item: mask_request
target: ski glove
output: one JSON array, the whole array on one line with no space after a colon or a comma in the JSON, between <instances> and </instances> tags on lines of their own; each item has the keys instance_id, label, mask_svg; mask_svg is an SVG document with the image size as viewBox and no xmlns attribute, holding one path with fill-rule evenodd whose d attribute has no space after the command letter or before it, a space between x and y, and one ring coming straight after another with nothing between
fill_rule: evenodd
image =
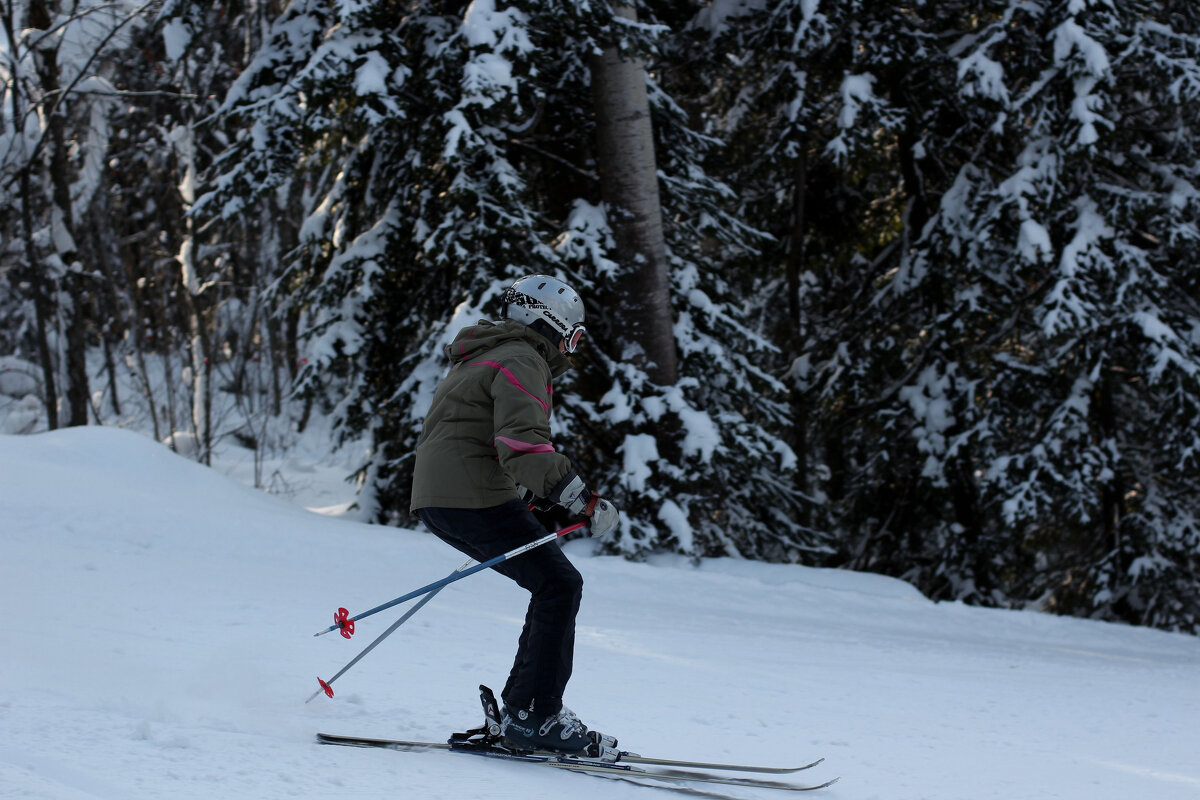
<instances>
[{"instance_id":1,"label":"ski glove","mask_svg":"<svg viewBox=\"0 0 1200 800\"><path fill-rule=\"evenodd\" d=\"M601 538L607 535L615 529L619 520L619 513L616 507L608 500L594 495L590 511L591 522L589 526L589 536L596 538Z\"/></svg>"},{"instance_id":2,"label":"ski glove","mask_svg":"<svg viewBox=\"0 0 1200 800\"><path fill-rule=\"evenodd\" d=\"M550 501L565 508L573 515L584 515L586 507L592 496L577 473L571 471L552 489L548 497Z\"/></svg>"},{"instance_id":3,"label":"ski glove","mask_svg":"<svg viewBox=\"0 0 1200 800\"><path fill-rule=\"evenodd\" d=\"M580 477L573 470L558 483L552 491L549 500L564 507L573 514L590 517L589 535L597 538L605 536L615 528L619 520L619 513L612 503L587 489Z\"/></svg>"}]
</instances>

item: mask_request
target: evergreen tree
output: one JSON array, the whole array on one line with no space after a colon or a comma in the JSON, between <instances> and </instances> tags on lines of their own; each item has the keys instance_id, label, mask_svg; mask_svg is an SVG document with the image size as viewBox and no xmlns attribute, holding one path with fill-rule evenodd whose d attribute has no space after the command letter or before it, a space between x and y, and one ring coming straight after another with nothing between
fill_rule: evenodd
<instances>
[{"instance_id":1,"label":"evergreen tree","mask_svg":"<svg viewBox=\"0 0 1200 800\"><path fill-rule=\"evenodd\" d=\"M625 275L599 187L588 55L611 46L655 60L656 20L617 20L607 4L491 3L418 3L400 13L391 3L334 4L311 2L291 5L226 100L225 110L246 133L229 150L200 209L230 217L253 197L287 180L298 165L312 186L298 253L286 276L303 298L311 358L304 389L343 399L335 410L345 437L369 435L374 444L359 503L374 517L406 520L411 461L423 412L446 365L440 349L462 325L496 313L498 293L515 277L530 272L556 273L575 283L587 298L591 341L574 384L555 417L555 435L597 487L622 499L627 522L617 547L630 554L667 545L692 554L746 552L793 558L803 545L790 518L786 482L766 480L790 469L791 453L770 431L781 423L781 407L769 397L780 385L753 362L755 348L769 348L752 337L746 353L740 310L717 274L717 248L744 246L752 235L725 210L731 191L706 176L700 163L707 140L689 131L683 111L650 82L670 261L672 305L682 312L670 324L685 364L678 382L658 386L631 360L624 319L614 312Z\"/></svg>"},{"instance_id":2,"label":"evergreen tree","mask_svg":"<svg viewBox=\"0 0 1200 800\"><path fill-rule=\"evenodd\" d=\"M788 302L763 302L763 325L789 344L800 483L814 526L845 532L841 557L851 565L906 576L932 595L988 603L1045 602L1050 608L1185 628L1196 626L1194 502L1181 489L1194 474L1195 286L1178 264L1191 239L1196 13L1174 5L1061 3L833 4L780 2L763 6L718 4L697 19L711 46L731 49L739 75L719 95L722 130L737 148L738 180L754 218L770 219L780 247L764 262L767 294L786 286Z\"/></svg>"},{"instance_id":3,"label":"evergreen tree","mask_svg":"<svg viewBox=\"0 0 1200 800\"><path fill-rule=\"evenodd\" d=\"M796 517L813 531L844 531L864 498L856 486L855 451L858 442L879 443L862 429L870 421L869 396L854 396L829 379L865 368L857 353L865 335L863 313L872 281L887 272L904 206L895 161L899 128L909 119L887 96L887 81L907 64L921 61L923 44L915 14L888 3L816 3L799 1L768 4L715 4L698 15L691 29L700 57L694 61L713 91L707 101L716 131L730 146L720 152L747 219L763 220L771 237L751 258L733 258L736 278L752 295L756 331L779 347L772 362L780 374L787 374L791 445L800 457L793 487L805 500ZM854 542L842 539L839 560L849 559ZM869 380L884 380L876 365Z\"/></svg>"},{"instance_id":4,"label":"evergreen tree","mask_svg":"<svg viewBox=\"0 0 1200 800\"><path fill-rule=\"evenodd\" d=\"M974 218L966 229L944 201L944 229L930 238L931 248L963 252L975 281L960 283L960 293L988 281L1003 300L989 312L983 303L963 315L990 322L992 352L966 376L987 413L970 434L979 441L988 440L989 459L979 461L983 497L1009 530L1017 567L1034 566L1033 579L1018 571L1017 584L1028 598L1044 596L1050 608L1194 630L1200 620L1195 581L1198 538L1194 484L1200 365L1196 286L1182 266L1195 235L1195 129L1200 49L1196 12L1174 4L1135 3L1116 6L1072 2L1052 4L1017 26L994 25L965 58L980 62L979 82L996 73L988 52L1007 50L1006 38L1026 30L1031 40L1014 42L1020 65L978 92L986 107L977 109L981 137L1004 137L1019 155L1007 171L983 169L979 162L959 173L956 197ZM927 267L922 253L900 279L906 286Z\"/></svg>"},{"instance_id":5,"label":"evergreen tree","mask_svg":"<svg viewBox=\"0 0 1200 800\"><path fill-rule=\"evenodd\" d=\"M749 325L746 285L727 273L730 261L757 250L765 236L740 216L734 191L705 167L720 160L725 144L693 126L702 114L689 112L709 90L690 70L695 54L686 27L691 9L649 7L645 23L658 26L649 64L651 105L654 117L666 241L672 268L672 300L680 379L670 386L656 386L638 369L613 361L606 370L615 377L600 406L600 419L625 462L618 473L634 517L621 549L633 553L667 544L691 555L741 555L779 560L812 560L814 552L828 549L825 540L798 524L790 476L796 465L794 453L781 436L787 422L782 383L770 372L775 346ZM614 318L612 331L618 331L622 321ZM685 32L677 36L666 36L665 30Z\"/></svg>"},{"instance_id":6,"label":"evergreen tree","mask_svg":"<svg viewBox=\"0 0 1200 800\"><path fill-rule=\"evenodd\" d=\"M62 422L71 426L88 423L90 395L86 358L96 274L79 244L83 216L95 191L108 133L107 115L114 89L97 68L108 64L138 12L127 3L113 3L101 8L79 8L77 4L9 1L1 9L4 61L0 91L3 120L0 130L0 208L21 232L14 239L18 247L9 253L18 263L13 272L13 288L27 296L33 308L27 323L41 364L47 421L51 428L59 425L59 400L66 401Z\"/></svg>"},{"instance_id":7,"label":"evergreen tree","mask_svg":"<svg viewBox=\"0 0 1200 800\"><path fill-rule=\"evenodd\" d=\"M284 126L241 129L221 115L222 102L242 85L274 12L275 3L250 2L226 6L172 0L160 12L159 46L146 49L162 56L157 77L147 80L165 90L155 94L156 125L147 126L157 147L142 146L130 155L148 160L146 172L131 177L165 183L174 189L164 197L154 197L146 211L163 215L150 221L151 227L165 231L164 244L171 249L172 261L151 267L156 285L179 308L162 333L169 340L163 361L181 354L189 392L182 401L198 444L197 457L206 461L218 436L231 434L255 451L258 468L265 448L286 444L287 424L272 425L272 418L286 416L283 399L300 366L295 343L299 312L290 294L291 284L283 277L284 265L297 245L305 183L294 165L270 175L248 175L245 168L257 166L252 156L264 149L263 139L289 134ZM217 394L232 396L239 411L237 429L228 430L212 411ZM252 154L238 169L228 170L229 141ZM298 410L296 423L302 428L306 419Z\"/></svg>"}]
</instances>

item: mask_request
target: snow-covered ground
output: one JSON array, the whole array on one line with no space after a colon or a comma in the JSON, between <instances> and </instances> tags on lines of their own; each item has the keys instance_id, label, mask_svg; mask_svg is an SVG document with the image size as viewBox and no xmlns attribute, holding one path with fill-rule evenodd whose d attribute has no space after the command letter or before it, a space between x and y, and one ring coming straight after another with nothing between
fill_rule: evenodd
<instances>
[{"instance_id":1,"label":"snow-covered ground","mask_svg":"<svg viewBox=\"0 0 1200 800\"><path fill-rule=\"evenodd\" d=\"M293 500L269 496L192 462L133 432L96 427L0 438L0 796L18 798L529 798L651 798L669 791L446 753L407 753L318 746L315 731L435 739L478 722L477 683L503 684L523 614L524 593L491 572L452 585L335 685L336 699L303 700L400 614L400 607L360 623L354 640L314 636L340 604L357 612L448 574L463 558L427 534L370 526L306 511L295 501L329 506L346 493L337 470L288 464ZM831 800L1138 799L1200 798L1200 638L1074 619L930 603L902 582L869 575L718 559L695 567L672 557L641 564L592 555L590 542L566 545L586 580L574 676L566 700L590 726L616 734L631 749L662 756L789 763L825 756L828 761L795 781L842 779L816 796ZM778 791L720 790L730 797L783 797Z\"/></svg>"}]
</instances>

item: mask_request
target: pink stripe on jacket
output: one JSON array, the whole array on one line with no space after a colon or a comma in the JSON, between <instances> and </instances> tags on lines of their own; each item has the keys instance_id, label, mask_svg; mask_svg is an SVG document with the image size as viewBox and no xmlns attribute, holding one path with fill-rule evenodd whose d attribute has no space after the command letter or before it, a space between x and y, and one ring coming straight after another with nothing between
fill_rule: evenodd
<instances>
[{"instance_id":1,"label":"pink stripe on jacket","mask_svg":"<svg viewBox=\"0 0 1200 800\"><path fill-rule=\"evenodd\" d=\"M503 436L497 436L494 441L498 443L504 444L514 451L521 453L551 453L555 452L554 446L549 443L529 443Z\"/></svg>"},{"instance_id":2,"label":"pink stripe on jacket","mask_svg":"<svg viewBox=\"0 0 1200 800\"><path fill-rule=\"evenodd\" d=\"M526 389L513 372L499 363L494 361L479 361L471 364L471 366L489 366L499 370L509 381L512 385L536 401L549 416L550 410L548 403Z\"/></svg>"}]
</instances>

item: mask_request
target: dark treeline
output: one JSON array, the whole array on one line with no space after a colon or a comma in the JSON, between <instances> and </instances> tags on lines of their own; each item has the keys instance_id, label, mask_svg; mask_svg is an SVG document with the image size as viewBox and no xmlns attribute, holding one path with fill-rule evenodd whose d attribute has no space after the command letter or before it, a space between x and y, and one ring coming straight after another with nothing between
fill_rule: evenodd
<instances>
[{"instance_id":1,"label":"dark treeline","mask_svg":"<svg viewBox=\"0 0 1200 800\"><path fill-rule=\"evenodd\" d=\"M368 443L358 503L374 520L406 524L412 450L442 365L440 348L462 324L495 315L501 288L526 272L556 273L576 285L587 300L589 342L559 394L554 434L626 513L612 548L633 557L660 550L839 566L901 576L935 599L1047 610L1196 632L1200 616L1200 272L1195 268L1200 200L1200 7L1193 2L793 0L692 2L370 1L90 3L0 0L0 292L0 393L22 394L31 429L111 422L136 404L156 438L186 436L203 462L223 435L261 449L271 419L301 430L315 414L332 420L340 442Z\"/></svg>"}]
</instances>

